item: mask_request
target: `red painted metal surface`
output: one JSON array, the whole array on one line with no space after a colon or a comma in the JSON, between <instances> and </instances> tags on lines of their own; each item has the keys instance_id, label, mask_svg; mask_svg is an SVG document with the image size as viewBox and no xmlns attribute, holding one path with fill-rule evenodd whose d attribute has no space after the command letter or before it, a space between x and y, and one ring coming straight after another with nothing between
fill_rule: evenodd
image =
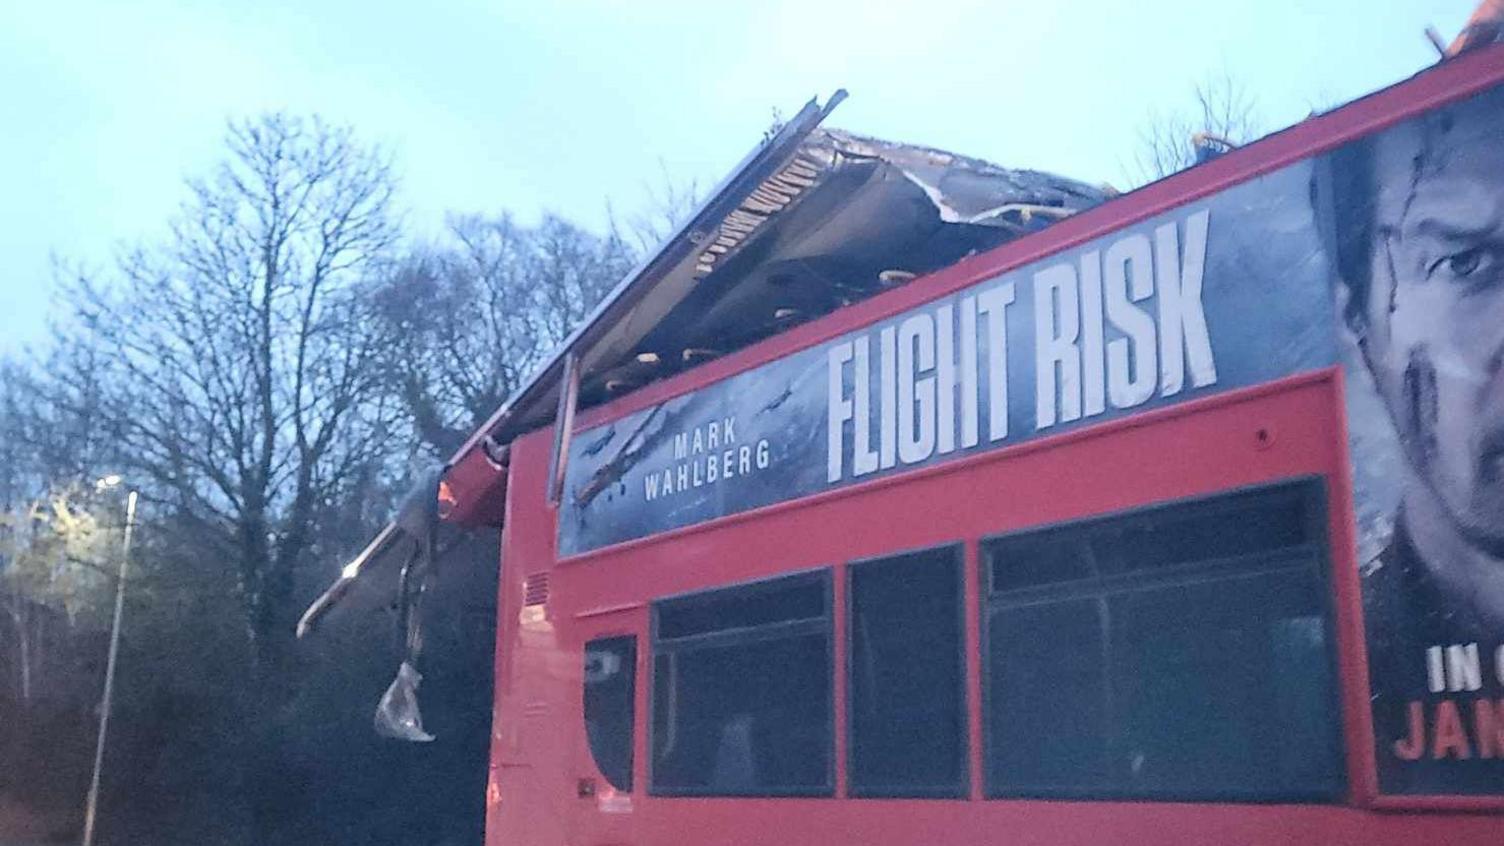
<instances>
[{"instance_id":1,"label":"red painted metal surface","mask_svg":"<svg viewBox=\"0 0 1504 846\"><path fill-rule=\"evenodd\" d=\"M502 525L507 475L506 468L489 459L482 450L476 449L465 454L445 471L443 491L448 494L448 502L441 502L441 515L446 521L469 527Z\"/></svg>"},{"instance_id":2,"label":"red painted metal surface","mask_svg":"<svg viewBox=\"0 0 1504 846\"><path fill-rule=\"evenodd\" d=\"M1151 843L1504 844L1504 801L1494 798L1377 796L1341 372L1333 369L1212 397L731 516L558 560L555 514L545 502L550 433L538 431L514 441L505 493L505 536L500 594L491 780L488 789L488 846L546 844L713 843L720 844L995 843L1046 844ZM1330 511L1329 534L1342 721L1349 789L1346 801L1322 805L983 800L978 537L1286 478L1313 475L1324 478ZM649 652L648 603L659 597L817 567L833 567L837 592L844 589L844 561L948 542L964 542L971 797L963 801L846 799L843 673L834 673L836 795L827 799L666 798L648 794ZM1504 81L1504 45L1473 52L1392 88L1026 238L581 415L576 426L589 428L814 344ZM620 796L597 773L584 742L581 681L583 643L612 633L638 636L634 791ZM523 605L523 585L529 574L550 573L550 597L545 605ZM494 479L455 475L461 502L499 492ZM833 631L845 631L845 609L838 593ZM837 635L833 667L844 666L844 640ZM592 779L597 791L582 797L581 779Z\"/></svg>"},{"instance_id":3,"label":"red painted metal surface","mask_svg":"<svg viewBox=\"0 0 1504 846\"><path fill-rule=\"evenodd\" d=\"M1372 768L1364 705L1367 694L1351 538L1342 425L1341 382L1337 371L1322 371L1197 402L710 523L557 563L552 562L555 522L541 495L549 452L546 432L525 437L514 446L497 662L497 736L521 735L520 753L495 765L497 796L487 843L821 843L1319 843L1323 844L1504 843L1504 817L1490 814L1397 814L1370 808ZM969 801L847 799L843 755L837 755L837 797L819 800L655 797L647 793L648 602L659 597L814 567L840 568L848 560L960 540L967 546L968 694L972 727L980 726L978 595L975 572L977 538L996 533L1291 477L1324 477L1332 505L1330 522L1344 720L1353 766L1353 795L1345 805L1278 805L982 800L979 729L970 732L972 790ZM581 742L580 654L585 639L625 632L639 636L635 785L628 810L608 815L575 793L579 778L599 778ZM546 610L520 607L523 574L552 565L553 594ZM844 606L836 602L834 631L845 630ZM610 823L619 831L609 839L589 839ZM1260 430L1276 435L1271 446L1260 442Z\"/></svg>"},{"instance_id":4,"label":"red painted metal surface","mask_svg":"<svg viewBox=\"0 0 1504 846\"><path fill-rule=\"evenodd\" d=\"M1355 804L1369 806L1379 797L1372 714L1369 704L1370 681L1366 638L1362 615L1361 582L1358 572L1356 527L1353 518L1355 499L1352 472L1341 472L1328 480L1328 504L1333 516L1329 540L1336 564L1332 572L1332 587L1338 608L1346 610L1337 619L1336 631L1343 712L1344 739L1347 752L1347 767L1350 795ZM1347 437L1346 403L1338 401L1334 407L1336 432L1344 434L1334 444L1342 469L1351 466ZM1344 372L1338 368L1332 371L1337 398L1343 397Z\"/></svg>"}]
</instances>

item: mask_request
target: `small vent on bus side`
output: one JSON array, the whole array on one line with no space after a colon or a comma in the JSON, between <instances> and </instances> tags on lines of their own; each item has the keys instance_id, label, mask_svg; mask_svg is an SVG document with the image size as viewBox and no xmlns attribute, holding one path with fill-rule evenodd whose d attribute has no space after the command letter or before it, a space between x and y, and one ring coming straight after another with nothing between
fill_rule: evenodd
<instances>
[{"instance_id":1,"label":"small vent on bus side","mask_svg":"<svg viewBox=\"0 0 1504 846\"><path fill-rule=\"evenodd\" d=\"M537 606L546 604L549 593L549 572L540 572L526 576L524 583L524 606Z\"/></svg>"}]
</instances>

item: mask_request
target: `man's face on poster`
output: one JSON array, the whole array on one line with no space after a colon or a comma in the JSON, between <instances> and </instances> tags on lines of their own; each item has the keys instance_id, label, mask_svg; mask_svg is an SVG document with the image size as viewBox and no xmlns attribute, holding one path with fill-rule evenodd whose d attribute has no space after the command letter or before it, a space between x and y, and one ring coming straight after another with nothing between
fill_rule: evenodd
<instances>
[{"instance_id":1,"label":"man's face on poster","mask_svg":"<svg viewBox=\"0 0 1504 846\"><path fill-rule=\"evenodd\" d=\"M1477 101L1453 111L1397 128L1377 138L1373 160L1376 197L1369 295L1362 312L1365 357L1396 425L1409 462L1463 536L1476 545L1496 552L1504 547L1504 303L1504 112Z\"/></svg>"}]
</instances>

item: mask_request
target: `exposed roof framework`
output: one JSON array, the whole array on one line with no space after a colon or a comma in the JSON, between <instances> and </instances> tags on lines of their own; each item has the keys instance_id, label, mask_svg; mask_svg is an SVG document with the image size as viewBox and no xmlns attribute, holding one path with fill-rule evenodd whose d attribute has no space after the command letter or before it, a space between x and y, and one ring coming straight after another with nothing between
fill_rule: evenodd
<instances>
[{"instance_id":1,"label":"exposed roof framework","mask_svg":"<svg viewBox=\"0 0 1504 846\"><path fill-rule=\"evenodd\" d=\"M499 525L498 493L504 482L507 445L518 435L549 425L554 420L569 361L577 368L579 407L586 408L739 349L1097 205L1110 195L1106 190L1039 171L1015 170L940 150L873 139L819 126L846 94L839 90L823 105L812 99L790 121L771 131L664 243L630 272L550 358L446 463L445 472L470 498L440 503L445 520L462 525ZM446 486L427 488L345 568L339 580L305 613L297 631L304 636L355 582L383 557L401 561L413 547L415 515L427 512Z\"/></svg>"}]
</instances>

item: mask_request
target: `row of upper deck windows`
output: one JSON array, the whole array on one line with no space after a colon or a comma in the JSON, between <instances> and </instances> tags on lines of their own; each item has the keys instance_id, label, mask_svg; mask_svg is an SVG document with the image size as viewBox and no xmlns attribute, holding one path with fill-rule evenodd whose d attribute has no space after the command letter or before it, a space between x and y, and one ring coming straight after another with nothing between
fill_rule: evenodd
<instances>
[{"instance_id":1,"label":"row of upper deck windows","mask_svg":"<svg viewBox=\"0 0 1504 846\"><path fill-rule=\"evenodd\" d=\"M982 540L980 602L967 608L961 543L849 564L840 571L847 580L845 631L835 630L831 568L661 600L653 605L648 790L655 795L740 796L833 796L835 707L845 707L847 793L852 796L964 797L970 794L969 719L981 719L983 793L997 797L1291 800L1333 797L1343 785L1323 547L1320 486L1302 481ZM585 712L591 747L602 774L619 789L631 788L635 637L594 640L586 649ZM966 620L974 612L980 626L981 714L967 708ZM846 675L846 701L836 703L832 681L836 672ZM846 642L844 667L834 666L835 637Z\"/></svg>"}]
</instances>

